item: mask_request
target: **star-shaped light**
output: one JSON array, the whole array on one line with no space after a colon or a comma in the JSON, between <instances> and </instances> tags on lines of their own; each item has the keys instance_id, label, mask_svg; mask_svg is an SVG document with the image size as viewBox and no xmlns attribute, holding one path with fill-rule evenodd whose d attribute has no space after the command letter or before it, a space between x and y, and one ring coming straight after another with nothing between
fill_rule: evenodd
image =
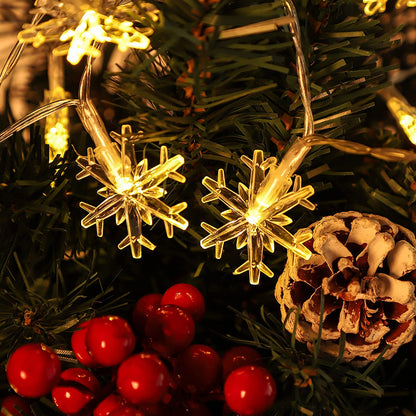
<instances>
[{"instance_id":1,"label":"star-shaped light","mask_svg":"<svg viewBox=\"0 0 416 416\"><path fill-rule=\"evenodd\" d=\"M277 158L271 157L265 159L262 150L255 150L252 160L245 155L240 158L251 169L250 183L248 188L243 184L239 182L237 194L226 186L224 171L219 169L217 182L209 177L205 177L201 183L212 192L202 198L202 202L206 203L219 199L229 208L220 214L229 221L218 229L204 222L200 225L210 234L201 240L201 247L206 248L215 246L217 259L222 257L224 241L236 239L237 250L247 245L248 260L235 270L233 274L238 274L248 271L251 284L258 284L261 272L270 277L274 274L263 262L263 252L264 248L270 252L274 252L274 243L279 244L306 259L310 258L311 252L302 244L311 238L310 232L298 233L294 236L284 227L293 221L284 214L297 205L313 210L316 206L307 199L314 194L314 189L310 185L302 187L300 176L295 176L293 183L290 177L282 179L276 166Z\"/></svg>"},{"instance_id":2,"label":"star-shaped light","mask_svg":"<svg viewBox=\"0 0 416 416\"><path fill-rule=\"evenodd\" d=\"M77 175L77 179L81 179L90 175L105 186L96 192L105 199L97 208L82 201L79 205L89 213L80 222L86 228L95 224L98 236L103 236L103 223L106 218L115 215L117 226L126 220L128 235L118 245L120 250L130 245L133 258L141 258L143 245L152 251L156 246L142 235L143 222L151 226L154 216L164 221L167 238L173 238L173 225L184 230L188 227L188 221L179 214L187 207L186 201L171 207L160 200L167 192L159 185L168 178L182 183L186 180L184 176L175 171L184 164L184 159L180 154L169 159L167 149L164 145L160 151L160 163L149 170L146 157L137 164L133 145L126 138L131 135L131 126L123 126L121 135L113 134L113 137L118 137L122 150L113 142L113 151L107 147L101 150L98 146L95 150L89 147L87 157L79 156L76 161L83 170ZM114 160L119 160L119 167L115 168Z\"/></svg>"},{"instance_id":3,"label":"star-shaped light","mask_svg":"<svg viewBox=\"0 0 416 416\"><path fill-rule=\"evenodd\" d=\"M17 37L21 43L30 43L35 47L40 47L43 43L60 41L61 43L53 49L53 54L61 56L66 55L68 61L74 65L80 62L84 55L95 57L100 56L100 51L97 45L109 42L117 44L120 50L124 52L128 48L144 49L148 47L150 41L148 37L154 31L148 27L137 28L129 19L132 14L139 15L144 9L147 17L154 21L157 21L157 11L147 3L142 2L140 10L133 3L129 4L117 5L113 2L98 0L89 1L77 0L57 2L53 0L38 0L34 12L40 14L49 16L49 20L34 24L26 25Z\"/></svg>"}]
</instances>

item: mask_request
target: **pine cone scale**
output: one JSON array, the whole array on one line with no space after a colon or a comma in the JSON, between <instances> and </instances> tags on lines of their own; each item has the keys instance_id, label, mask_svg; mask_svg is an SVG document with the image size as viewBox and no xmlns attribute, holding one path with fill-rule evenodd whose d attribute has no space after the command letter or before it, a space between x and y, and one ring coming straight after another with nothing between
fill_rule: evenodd
<instances>
[{"instance_id":1,"label":"pine cone scale","mask_svg":"<svg viewBox=\"0 0 416 416\"><path fill-rule=\"evenodd\" d=\"M344 301L341 311L338 326L338 330L348 334L348 333L357 334L360 328L361 308L364 300L355 300L357 301L346 302Z\"/></svg>"}]
</instances>

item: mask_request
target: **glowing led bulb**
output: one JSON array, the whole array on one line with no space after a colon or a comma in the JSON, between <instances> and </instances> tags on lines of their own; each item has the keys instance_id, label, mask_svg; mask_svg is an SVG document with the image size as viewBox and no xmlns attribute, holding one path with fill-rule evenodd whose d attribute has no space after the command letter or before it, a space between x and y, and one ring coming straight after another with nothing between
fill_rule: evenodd
<instances>
[{"instance_id":1,"label":"glowing led bulb","mask_svg":"<svg viewBox=\"0 0 416 416\"><path fill-rule=\"evenodd\" d=\"M96 57L100 55L100 51L92 44L95 42L103 43L108 42L112 42L117 44L120 50L125 51L129 47L141 49L147 48L150 42L149 38L134 28L132 22L124 21L117 19L112 16L106 16L99 13L94 10L89 10L84 13L79 24L75 29L69 29L63 32L60 37L60 41L65 42L70 41L67 53L67 59L71 64L76 65L82 58L85 55ZM67 51L55 48L54 54L60 54Z\"/></svg>"},{"instance_id":2,"label":"glowing led bulb","mask_svg":"<svg viewBox=\"0 0 416 416\"><path fill-rule=\"evenodd\" d=\"M46 1L43 5L38 4L39 9L33 11L39 14L48 15L49 19L35 24L25 25L18 35L19 43L31 43L34 47L38 47L47 42L59 43L53 50L53 54L57 56L66 56L69 63L76 65L85 56L98 57L100 53L99 45L107 42L116 44L121 51L125 51L129 48L145 49L149 46L150 40L148 36L154 32L150 27L135 28L133 21L123 20L126 16L143 13L154 22L158 19L158 11L146 3L140 3L140 10L134 4L114 5L104 4L100 0L86 2L78 0L74 0L70 2L62 2L57 6L55 1Z\"/></svg>"},{"instance_id":3,"label":"glowing led bulb","mask_svg":"<svg viewBox=\"0 0 416 416\"><path fill-rule=\"evenodd\" d=\"M416 0L397 0L396 7L396 8L400 8L404 6L411 7L416 7Z\"/></svg>"},{"instance_id":4,"label":"glowing led bulb","mask_svg":"<svg viewBox=\"0 0 416 416\"><path fill-rule=\"evenodd\" d=\"M67 126L68 124L68 117L61 114L58 118L61 120L55 122L47 120L48 122L45 128L45 143L49 145L50 151L50 161L54 159L57 154L63 156L68 149L68 144L69 134ZM49 123L52 123L50 128Z\"/></svg>"},{"instance_id":5,"label":"glowing led bulb","mask_svg":"<svg viewBox=\"0 0 416 416\"><path fill-rule=\"evenodd\" d=\"M396 97L392 97L387 100L387 105L389 109L408 137L411 142L416 145L416 108L409 105L409 103L404 99L400 99Z\"/></svg>"},{"instance_id":6,"label":"glowing led bulb","mask_svg":"<svg viewBox=\"0 0 416 416\"><path fill-rule=\"evenodd\" d=\"M369 16L373 15L377 13L382 13L385 11L386 7L387 0L362 0L365 5L364 12Z\"/></svg>"},{"instance_id":7,"label":"glowing led bulb","mask_svg":"<svg viewBox=\"0 0 416 416\"><path fill-rule=\"evenodd\" d=\"M377 13L381 13L385 12L386 8L387 0L362 0L365 5L364 12L369 16L371 16ZM416 0L397 0L395 5L396 9L398 9L404 6L411 7L416 7Z\"/></svg>"},{"instance_id":8,"label":"glowing led bulb","mask_svg":"<svg viewBox=\"0 0 416 416\"><path fill-rule=\"evenodd\" d=\"M45 142L49 147L49 160L51 161L59 154L63 157L69 146L68 142L69 136L69 127L68 108L64 108L46 117L45 122ZM45 91L45 99L50 102L66 98L68 94L62 87L56 87L51 91Z\"/></svg>"}]
</instances>

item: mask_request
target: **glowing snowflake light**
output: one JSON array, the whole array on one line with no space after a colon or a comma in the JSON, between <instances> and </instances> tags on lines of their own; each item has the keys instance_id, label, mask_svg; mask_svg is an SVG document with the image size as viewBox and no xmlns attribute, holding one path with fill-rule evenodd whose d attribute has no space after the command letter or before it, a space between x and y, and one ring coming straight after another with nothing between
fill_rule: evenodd
<instances>
[{"instance_id":1,"label":"glowing snowflake light","mask_svg":"<svg viewBox=\"0 0 416 416\"><path fill-rule=\"evenodd\" d=\"M79 205L89 213L81 221L82 226L86 228L95 224L98 236L103 236L103 223L106 218L115 215L117 226L126 220L128 235L119 243L118 248L122 249L130 245L133 258L140 258L142 254L142 245L152 250L157 247L142 234L142 223L152 225L152 216L156 217L164 221L166 233L169 239L173 237L173 225L184 230L188 227L188 221L179 214L187 207L186 201L171 207L160 200L167 192L159 185L168 178L184 183L186 178L176 171L185 161L180 154L169 159L167 149L164 145L160 151L160 163L148 170L148 162L146 158L137 163L133 147L126 138L131 132L130 126L123 126L120 138L121 151L115 142L112 150L108 147L102 150L98 147L94 150L89 147L87 157L79 156L76 161L83 171L77 175L77 179L81 179L90 175L105 186L96 192L105 199L97 208L82 201ZM119 161L118 165L113 162Z\"/></svg>"},{"instance_id":2,"label":"glowing snowflake light","mask_svg":"<svg viewBox=\"0 0 416 416\"><path fill-rule=\"evenodd\" d=\"M364 12L369 16L371 16L377 13L381 13L385 12L386 8L386 5L388 0L362 0L365 5ZM397 0L396 3L396 9L398 9L404 6L411 7L416 7L416 0Z\"/></svg>"},{"instance_id":3,"label":"glowing snowflake light","mask_svg":"<svg viewBox=\"0 0 416 416\"><path fill-rule=\"evenodd\" d=\"M67 61L74 65L78 64L84 55L98 57L101 53L97 45L108 42L116 44L122 52L129 48L144 49L148 47L150 41L148 37L154 31L149 27L136 28L130 16L135 14L144 20L157 21L157 11L151 6L146 3L141 3L140 11L133 3L120 5L114 2L98 0L89 1L79 0L57 2L49 0L38 0L33 12L40 16L36 23L25 25L18 37L20 43L30 43L36 48L47 42L61 43L52 50L54 55L67 56ZM48 20L42 21L44 16L49 16Z\"/></svg>"},{"instance_id":4,"label":"glowing snowflake light","mask_svg":"<svg viewBox=\"0 0 416 416\"><path fill-rule=\"evenodd\" d=\"M412 144L416 146L416 107L411 106L407 99L402 94L395 85L390 85L390 86L380 91L380 96L384 98L388 109L409 139Z\"/></svg>"},{"instance_id":5,"label":"glowing snowflake light","mask_svg":"<svg viewBox=\"0 0 416 416\"><path fill-rule=\"evenodd\" d=\"M234 275L249 271L250 284L258 284L261 272L270 277L274 274L263 262L263 252L264 248L270 252L274 252L274 243L279 244L306 259L311 256L311 252L302 244L312 237L308 234L297 233L295 237L283 227L293 222L285 213L297 205L301 205L309 209L314 209L315 205L307 199L314 194L314 189L310 185L302 187L300 176L295 176L291 192L292 180L289 176L283 179L276 165L276 158L270 157L264 160L264 156L262 150L255 150L252 160L245 155L240 158L251 169L250 183L248 188L240 182L237 193L226 187L224 171L220 168L217 181L205 176L203 184L211 192L202 198L202 202L207 203L216 200L222 201L229 209L220 214L229 221L218 229L204 222L200 225L210 234L201 240L201 245L204 249L215 246L216 252L216 258L221 258L224 243L229 240L236 239L237 250L247 245L248 260L234 271Z\"/></svg>"},{"instance_id":6,"label":"glowing snowflake light","mask_svg":"<svg viewBox=\"0 0 416 416\"><path fill-rule=\"evenodd\" d=\"M68 143L69 135L69 125L68 108L63 108L63 109L46 117L45 124L45 143L49 145L49 160L52 161L59 153L62 157L68 149L69 145ZM55 100L68 98L68 94L62 87L57 87L52 91L45 91L45 99L49 102L55 101Z\"/></svg>"},{"instance_id":7,"label":"glowing snowflake light","mask_svg":"<svg viewBox=\"0 0 416 416\"><path fill-rule=\"evenodd\" d=\"M87 10L84 14L75 30L70 29L63 32L60 38L61 43L71 40L69 44L65 44L59 47L55 48L53 53L57 55L67 55L67 60L74 65L78 64L84 55L90 55L94 57L100 56L100 51L92 45L95 42L103 43L108 42L116 43L121 51L126 51L129 47L139 49L146 49L150 42L149 38L138 31L133 26L133 22L126 21L122 21L111 16L105 16L93 10Z\"/></svg>"}]
</instances>

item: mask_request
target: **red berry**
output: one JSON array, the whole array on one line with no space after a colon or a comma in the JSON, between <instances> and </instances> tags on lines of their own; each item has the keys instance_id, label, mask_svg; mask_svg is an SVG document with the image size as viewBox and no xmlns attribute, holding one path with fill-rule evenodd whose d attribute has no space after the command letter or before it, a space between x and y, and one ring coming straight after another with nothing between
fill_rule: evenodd
<instances>
[{"instance_id":1,"label":"red berry","mask_svg":"<svg viewBox=\"0 0 416 416\"><path fill-rule=\"evenodd\" d=\"M55 404L59 410L68 415L76 414L82 410L93 400L100 389L100 385L97 379L90 371L80 368L70 368L61 373L60 381L52 390L52 397Z\"/></svg>"},{"instance_id":2,"label":"red berry","mask_svg":"<svg viewBox=\"0 0 416 416\"><path fill-rule=\"evenodd\" d=\"M96 407L93 412L93 416L109 416L111 413L125 405L125 403L124 399L120 396L116 394L112 393L99 403Z\"/></svg>"},{"instance_id":3,"label":"red berry","mask_svg":"<svg viewBox=\"0 0 416 416\"><path fill-rule=\"evenodd\" d=\"M181 388L190 393L206 393L214 387L219 382L221 371L221 359L217 352L207 345L202 345L196 344L188 347L178 355L176 362L176 376Z\"/></svg>"},{"instance_id":4,"label":"red berry","mask_svg":"<svg viewBox=\"0 0 416 416\"><path fill-rule=\"evenodd\" d=\"M132 353L135 347L135 336L129 324L123 318L116 316L105 316L92 319L88 327L85 340L88 350L94 361L103 366L114 366L119 364Z\"/></svg>"},{"instance_id":5,"label":"red berry","mask_svg":"<svg viewBox=\"0 0 416 416\"><path fill-rule=\"evenodd\" d=\"M0 416L32 416L33 414L28 401L17 395L9 395L3 399L2 404L1 402Z\"/></svg>"},{"instance_id":6,"label":"red berry","mask_svg":"<svg viewBox=\"0 0 416 416\"><path fill-rule=\"evenodd\" d=\"M137 301L132 314L132 325L135 330L138 334L144 334L145 326L148 317L152 311L160 306L160 302L162 298L162 294L156 293L151 293L153 294L148 294L142 297Z\"/></svg>"},{"instance_id":7,"label":"red berry","mask_svg":"<svg viewBox=\"0 0 416 416\"><path fill-rule=\"evenodd\" d=\"M180 283L174 285L167 289L163 296L161 300L161 305L165 305L169 304L176 305L180 307L191 315L195 322L198 322L203 316L205 312L205 301L203 296L199 290L194 286L190 284L184 283Z\"/></svg>"},{"instance_id":8,"label":"red berry","mask_svg":"<svg viewBox=\"0 0 416 416\"><path fill-rule=\"evenodd\" d=\"M157 356L153 354L148 354L140 353L130 357L123 362L118 369L116 382L119 393L127 400L135 405L144 404L155 404L162 400L168 390L169 384L169 374L167 368Z\"/></svg>"},{"instance_id":9,"label":"red berry","mask_svg":"<svg viewBox=\"0 0 416 416\"><path fill-rule=\"evenodd\" d=\"M261 365L262 361L261 355L254 349L248 346L237 346L231 348L225 352L222 358L223 377L224 379L234 370L240 367L250 365Z\"/></svg>"},{"instance_id":10,"label":"red berry","mask_svg":"<svg viewBox=\"0 0 416 416\"><path fill-rule=\"evenodd\" d=\"M87 367L94 367L98 366L97 362L92 358L87 349L86 342L86 335L88 327L91 321L90 320L82 323L78 325L76 330L72 333L71 342L72 349L78 361L82 364Z\"/></svg>"},{"instance_id":11,"label":"red berry","mask_svg":"<svg viewBox=\"0 0 416 416\"><path fill-rule=\"evenodd\" d=\"M50 348L43 344L32 344L24 345L15 350L8 361L7 368L7 376L9 383L15 392L24 397L33 398L40 397L49 393L54 385L58 382L61 369L61 365L58 357Z\"/></svg>"},{"instance_id":12,"label":"red berry","mask_svg":"<svg viewBox=\"0 0 416 416\"><path fill-rule=\"evenodd\" d=\"M177 353L186 348L193 340L195 332L195 323L189 314L179 307L174 305L164 305L154 310L149 316L145 328L145 333L146 339L150 347L162 354L169 355Z\"/></svg>"},{"instance_id":13,"label":"red berry","mask_svg":"<svg viewBox=\"0 0 416 416\"><path fill-rule=\"evenodd\" d=\"M274 380L270 373L265 368L258 366L244 366L232 371L227 378L225 382L224 389L225 401L232 411L242 416L249 416L261 414L271 407L276 397L276 385Z\"/></svg>"}]
</instances>

